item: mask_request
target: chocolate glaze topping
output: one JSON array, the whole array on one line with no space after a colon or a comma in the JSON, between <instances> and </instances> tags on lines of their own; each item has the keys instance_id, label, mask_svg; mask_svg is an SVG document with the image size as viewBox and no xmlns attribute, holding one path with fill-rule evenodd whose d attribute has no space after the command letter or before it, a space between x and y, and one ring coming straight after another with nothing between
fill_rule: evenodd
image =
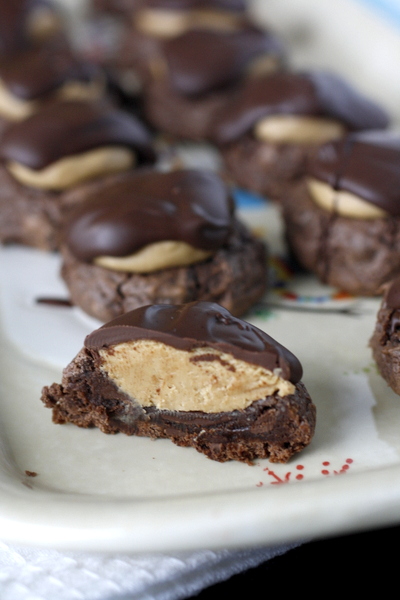
<instances>
[{"instance_id":1,"label":"chocolate glaze topping","mask_svg":"<svg viewBox=\"0 0 400 600\"><path fill-rule=\"evenodd\" d=\"M20 53L11 59L0 61L0 78L11 93L22 100L33 100L55 91L68 81L76 81L87 83L100 77L100 70L95 66L76 57L63 39L58 38L44 44L32 48Z\"/></svg>"},{"instance_id":2,"label":"chocolate glaze topping","mask_svg":"<svg viewBox=\"0 0 400 600\"><path fill-rule=\"evenodd\" d=\"M400 137L398 133L383 131L371 131L367 132L350 134L342 141L324 144L309 163L307 169L308 175L325 182L338 190L346 190L383 209L391 215L396 217L400 217Z\"/></svg>"},{"instance_id":3,"label":"chocolate glaze topping","mask_svg":"<svg viewBox=\"0 0 400 600\"><path fill-rule=\"evenodd\" d=\"M11 124L3 136L0 151L0 157L7 161L15 161L33 169L41 169L64 157L110 145L126 146L136 151L140 162L152 162L155 158L154 152L151 146L151 137L145 126L133 116L104 103L73 101L69 102L58 102L45 107L39 112L19 123Z\"/></svg>"},{"instance_id":4,"label":"chocolate glaze topping","mask_svg":"<svg viewBox=\"0 0 400 600\"><path fill-rule=\"evenodd\" d=\"M264 367L269 370L281 369L281 377L294 383L300 381L302 374L301 364L293 354L265 333L247 322L234 317L225 309L215 303L205 302L193 302L188 304L175 306L167 305L156 305L146 306L127 313L111 321L89 335L85 338L85 348L98 350L125 342L141 339L156 340L181 350L189 350L199 347L209 347L229 353L239 360Z\"/></svg>"},{"instance_id":5,"label":"chocolate glaze topping","mask_svg":"<svg viewBox=\"0 0 400 600\"><path fill-rule=\"evenodd\" d=\"M46 0L2 0L0 3L0 56L8 56L26 48L30 45L31 41L29 33L29 18L33 11L41 7L52 7Z\"/></svg>"},{"instance_id":6,"label":"chocolate glaze topping","mask_svg":"<svg viewBox=\"0 0 400 600\"><path fill-rule=\"evenodd\" d=\"M273 55L282 56L283 52L281 44L275 36L252 27L246 29L228 33L202 30L190 31L178 37L164 42L164 55L168 64L168 73L170 82L176 91L184 95L193 96L210 92L224 87L235 82L243 75L251 60L263 55Z\"/></svg>"},{"instance_id":7,"label":"chocolate glaze topping","mask_svg":"<svg viewBox=\"0 0 400 600\"><path fill-rule=\"evenodd\" d=\"M336 119L352 130L385 128L388 124L388 116L379 106L353 89L341 78L333 74L321 72L313 72L300 74L284 72L279 72L266 77L250 79L218 118L212 135L216 142L223 144L232 142L249 132L260 118L281 114L320 116Z\"/></svg>"},{"instance_id":8,"label":"chocolate glaze topping","mask_svg":"<svg viewBox=\"0 0 400 600\"><path fill-rule=\"evenodd\" d=\"M231 227L233 206L226 187L213 172L186 170L164 173L154 172L149 170L141 173L128 173L86 202L73 213L66 226L65 241L72 253L80 260L90 261L99 256L129 256L139 249L149 244L166 240L184 241L196 248L212 251L216 251L227 240Z\"/></svg>"},{"instance_id":9,"label":"chocolate glaze topping","mask_svg":"<svg viewBox=\"0 0 400 600\"><path fill-rule=\"evenodd\" d=\"M245 0L145 0L141 3L147 8L154 8L166 10L176 10L180 11L196 9L211 9L232 11L239 12L244 12L246 9L246 4Z\"/></svg>"}]
</instances>

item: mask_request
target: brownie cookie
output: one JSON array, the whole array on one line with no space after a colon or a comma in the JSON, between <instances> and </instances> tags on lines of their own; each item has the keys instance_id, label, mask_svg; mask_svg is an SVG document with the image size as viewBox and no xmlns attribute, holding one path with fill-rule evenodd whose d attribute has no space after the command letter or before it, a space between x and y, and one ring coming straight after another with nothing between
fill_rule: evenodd
<instances>
[{"instance_id":1,"label":"brownie cookie","mask_svg":"<svg viewBox=\"0 0 400 600\"><path fill-rule=\"evenodd\" d=\"M240 186L276 199L280 197L288 184L303 175L307 157L315 152L317 147L327 141L343 138L348 131L385 128L388 124L388 117L380 107L354 90L338 76L322 72L296 73L280 72L267 76L248 80L222 111L215 114L215 122L211 127L210 138L221 148L228 176Z\"/></svg>"},{"instance_id":2,"label":"brownie cookie","mask_svg":"<svg viewBox=\"0 0 400 600\"><path fill-rule=\"evenodd\" d=\"M105 96L105 77L100 68L77 57L62 36L54 36L51 40L23 51L6 59L0 59L0 133L10 122L22 120L40 109L49 102L60 100L98 100Z\"/></svg>"},{"instance_id":3,"label":"brownie cookie","mask_svg":"<svg viewBox=\"0 0 400 600\"><path fill-rule=\"evenodd\" d=\"M247 0L93 0L93 11L107 14L122 16L133 25L134 29L152 36L170 37L191 29L199 27L233 27L236 23L235 18L242 17L247 11Z\"/></svg>"},{"instance_id":4,"label":"brownie cookie","mask_svg":"<svg viewBox=\"0 0 400 600\"><path fill-rule=\"evenodd\" d=\"M289 245L300 264L313 272L324 282L355 295L374 295L382 293L382 285L400 274L400 136L395 133L379 131L351 134L343 140L323 145L308 163L304 179L292 187L282 199L283 213Z\"/></svg>"},{"instance_id":5,"label":"brownie cookie","mask_svg":"<svg viewBox=\"0 0 400 600\"><path fill-rule=\"evenodd\" d=\"M166 173L146 171L122 175L114 181L97 192L70 215L64 233L62 275L69 289L72 301L90 315L105 321L137 307L152 303L179 304L196 300L215 300L237 315L243 314L262 297L266 290L267 276L265 245L251 235L247 228L234 218L232 200L222 181L212 172L185 170Z\"/></svg>"},{"instance_id":6,"label":"brownie cookie","mask_svg":"<svg viewBox=\"0 0 400 600\"><path fill-rule=\"evenodd\" d=\"M0 58L7 56L8 57L50 37L61 30L62 24L59 11L54 4L46 0L5 0L0 3Z\"/></svg>"},{"instance_id":7,"label":"brownie cookie","mask_svg":"<svg viewBox=\"0 0 400 600\"><path fill-rule=\"evenodd\" d=\"M377 316L377 321L373 335L370 341L373 357L376 362L381 375L392 389L398 394L400 394L400 278L397 278L385 286L385 291L381 306Z\"/></svg>"},{"instance_id":8,"label":"brownie cookie","mask_svg":"<svg viewBox=\"0 0 400 600\"><path fill-rule=\"evenodd\" d=\"M53 250L58 248L60 226L71 204L82 200L83 190L98 180L104 181L113 174L132 169L135 165L153 162L155 157L151 144L151 136L143 124L132 116L105 103L72 101L53 103L22 121L9 126L3 135L0 147L0 241L7 243L20 243Z\"/></svg>"},{"instance_id":9,"label":"brownie cookie","mask_svg":"<svg viewBox=\"0 0 400 600\"><path fill-rule=\"evenodd\" d=\"M235 31L249 25L249 21L246 14L246 4L241 0L126 0L119 0L113 12L109 0L101 0L102 7L98 1L94 8L123 16L122 23L121 41L109 63L117 67L123 79L129 79L129 75L133 74L141 78L148 76L149 63L161 55L163 40L172 39L190 31L201 29L224 32Z\"/></svg>"},{"instance_id":10,"label":"brownie cookie","mask_svg":"<svg viewBox=\"0 0 400 600\"><path fill-rule=\"evenodd\" d=\"M269 458L271 462L285 462L311 442L315 426L315 408L301 380L302 366L294 355L261 330L234 317L217 303L195 302L179 306L157 305L142 307L114 320L87 336L84 347L64 371L62 383L43 388L42 402L53 411L54 423L70 422L81 427L97 426L105 433L123 433L153 438L168 438L179 446L190 446L216 461L236 460L249 463L256 458Z\"/></svg>"},{"instance_id":11,"label":"brownie cookie","mask_svg":"<svg viewBox=\"0 0 400 600\"><path fill-rule=\"evenodd\" d=\"M160 57L152 63L152 73L145 91L144 107L148 120L158 129L179 138L202 140L208 138L211 123L217 113L221 112L239 84L245 79L259 76L259 72L270 72L280 68L283 58L282 47L275 36L252 27L234 32L193 31L163 42Z\"/></svg>"}]
</instances>

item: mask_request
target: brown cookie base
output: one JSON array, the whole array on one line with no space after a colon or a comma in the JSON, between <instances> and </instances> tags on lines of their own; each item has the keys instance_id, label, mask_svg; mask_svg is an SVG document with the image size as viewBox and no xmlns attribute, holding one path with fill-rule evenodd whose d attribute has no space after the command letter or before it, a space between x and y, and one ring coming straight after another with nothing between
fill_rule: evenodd
<instances>
[{"instance_id":1,"label":"brown cookie base","mask_svg":"<svg viewBox=\"0 0 400 600\"><path fill-rule=\"evenodd\" d=\"M371 220L346 218L322 209L311 199L305 183L300 181L282 199L283 213L286 229L286 237L295 257L303 267L315 273L321 281L354 295L365 295L369 296L381 294L383 284L400 274L400 219L391 217Z\"/></svg>"},{"instance_id":2,"label":"brown cookie base","mask_svg":"<svg viewBox=\"0 0 400 600\"><path fill-rule=\"evenodd\" d=\"M111 175L95 181L79 185L74 189L59 193L31 188L21 184L11 176L4 166L0 164L0 243L9 244L16 243L51 251L58 250L60 245L60 232L65 219L75 205L85 200L88 193L94 192L107 183L116 180L120 175Z\"/></svg>"},{"instance_id":3,"label":"brown cookie base","mask_svg":"<svg viewBox=\"0 0 400 600\"><path fill-rule=\"evenodd\" d=\"M216 301L237 316L242 315L263 296L266 290L267 280L266 254L264 244L253 237L246 227L239 222L235 222L233 231L226 245L207 261L186 267L178 267L147 274L126 273L114 271L98 266L81 262L74 258L67 249L63 248L64 263L62 269L62 275L69 289L72 302L94 317L106 321L141 306L151 304L180 304L198 300Z\"/></svg>"},{"instance_id":4,"label":"brown cookie base","mask_svg":"<svg viewBox=\"0 0 400 600\"><path fill-rule=\"evenodd\" d=\"M286 462L294 454L300 451L310 443L314 432L316 410L302 382L297 384L295 394L282 397L275 395L258 400L242 411L215 413L191 412L159 410L153 407L142 407L118 389L116 385L99 370L99 356L87 349L83 349L64 371L62 385L54 384L43 389L42 400L47 407L53 409L53 422L61 424L69 422L84 428L95 426L105 433L122 433L153 438L168 438L177 445L194 448L211 459L221 462L236 460L249 463L256 458L268 458L272 462Z\"/></svg>"},{"instance_id":5,"label":"brown cookie base","mask_svg":"<svg viewBox=\"0 0 400 600\"><path fill-rule=\"evenodd\" d=\"M370 340L369 344L372 350L373 357L378 367L380 374L395 392L400 395L400 310L387 307L386 293L378 314L374 332Z\"/></svg>"},{"instance_id":6,"label":"brown cookie base","mask_svg":"<svg viewBox=\"0 0 400 600\"><path fill-rule=\"evenodd\" d=\"M275 144L258 141L252 135L247 135L241 140L226 147L221 150L227 176L239 186L259 194L267 196L274 200L278 200L285 192L288 186L303 175L307 158L311 154L315 152L315 146L280 144Z\"/></svg>"}]
</instances>

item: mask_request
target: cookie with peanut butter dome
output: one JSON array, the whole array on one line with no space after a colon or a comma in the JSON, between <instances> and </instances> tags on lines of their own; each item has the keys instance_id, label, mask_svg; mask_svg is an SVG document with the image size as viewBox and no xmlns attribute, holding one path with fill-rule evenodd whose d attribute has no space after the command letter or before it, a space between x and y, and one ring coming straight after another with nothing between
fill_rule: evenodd
<instances>
[{"instance_id":1,"label":"cookie with peanut butter dome","mask_svg":"<svg viewBox=\"0 0 400 600\"><path fill-rule=\"evenodd\" d=\"M303 175L307 159L321 145L327 142L342 139L350 132L386 128L389 122L388 116L380 106L361 94L340 77L331 73L318 71L300 73L281 72L249 80L230 101L223 111L217 113L211 127L210 137L221 149L228 176L240 186L279 200L286 187Z\"/></svg>"},{"instance_id":2,"label":"cookie with peanut butter dome","mask_svg":"<svg viewBox=\"0 0 400 600\"><path fill-rule=\"evenodd\" d=\"M185 7L178 10L165 6L147 6L135 12L134 27L128 33L121 49L114 60L113 70L122 85L135 81L143 93L143 102L147 117L154 126L163 132L182 138L205 140L210 120L215 111L222 106L242 80L263 72L272 72L280 68L285 61L285 52L281 40L272 32L260 29L251 23L244 11L230 10L224 7L224 3L198 3L182 3Z\"/></svg>"},{"instance_id":3,"label":"cookie with peanut butter dome","mask_svg":"<svg viewBox=\"0 0 400 600\"><path fill-rule=\"evenodd\" d=\"M114 46L114 51L105 49L104 59L109 67L113 69L124 87L133 79L142 83L148 78L150 62L159 58L162 52L162 42L198 29L219 32L233 32L249 26L246 3L241 0L119 0L97 0L94 5L94 14L111 14L118 15L118 19L114 19L119 26L120 31L119 40Z\"/></svg>"},{"instance_id":4,"label":"cookie with peanut butter dome","mask_svg":"<svg viewBox=\"0 0 400 600\"><path fill-rule=\"evenodd\" d=\"M143 305L157 303L179 304L196 300L217 301L236 315L243 314L262 297L266 290L267 274L265 245L235 218L230 193L218 176L208 171L186 170L163 173L148 169L141 172L124 174L99 190L71 213L64 229L62 249L63 259L62 275L69 289L72 302L92 316L105 321Z\"/></svg>"},{"instance_id":5,"label":"cookie with peanut butter dome","mask_svg":"<svg viewBox=\"0 0 400 600\"><path fill-rule=\"evenodd\" d=\"M232 32L221 32L202 30L191 31L163 42L160 56L151 63L151 75L145 90L144 109L148 119L159 130L180 138L203 140L208 138L211 124L217 113L222 112L240 84L247 80L257 79L261 74L274 72L282 67L284 56L282 45L276 36L268 32L249 26L240 30Z\"/></svg>"},{"instance_id":6,"label":"cookie with peanut butter dome","mask_svg":"<svg viewBox=\"0 0 400 600\"><path fill-rule=\"evenodd\" d=\"M0 58L9 57L38 43L51 38L54 34L59 34L62 28L62 19L56 3L53 3L47 0L6 0L1 2L0 7Z\"/></svg>"},{"instance_id":7,"label":"cookie with peanut butter dome","mask_svg":"<svg viewBox=\"0 0 400 600\"><path fill-rule=\"evenodd\" d=\"M378 295L382 293L383 285L400 274L400 136L396 132L373 131L350 134L343 140L324 144L308 162L304 178L282 197L283 211L287 239L294 254L301 265L314 273L324 282L355 295Z\"/></svg>"},{"instance_id":8,"label":"cookie with peanut butter dome","mask_svg":"<svg viewBox=\"0 0 400 600\"><path fill-rule=\"evenodd\" d=\"M98 100L105 97L105 76L100 68L78 57L72 50L63 36L54 36L51 40L34 46L6 59L0 59L0 131L4 129L8 123L22 120L41 109L45 105L51 102L62 100Z\"/></svg>"},{"instance_id":9,"label":"cookie with peanut butter dome","mask_svg":"<svg viewBox=\"0 0 400 600\"><path fill-rule=\"evenodd\" d=\"M212 302L194 302L180 306L154 305L142 307L113 320L87 336L84 347L64 371L61 385L56 383L43 389L42 402L53 411L53 421L60 424L69 422L82 427L98 427L105 433L119 432L153 438L168 438L177 445L191 447L217 461L235 460L249 463L256 458L268 458L272 462L285 462L311 442L315 427L316 410L301 379L302 369L300 362L293 354L260 329L231 315L229 311Z\"/></svg>"},{"instance_id":10,"label":"cookie with peanut butter dome","mask_svg":"<svg viewBox=\"0 0 400 600\"><path fill-rule=\"evenodd\" d=\"M136 118L104 102L75 101L53 102L28 118L7 127L0 144L0 241L7 243L21 243L45 249L57 249L59 242L59 230L65 216L74 204L81 202L89 189L97 190L109 178L140 165L154 162L155 158L151 135L145 126Z\"/></svg>"},{"instance_id":11,"label":"cookie with peanut butter dome","mask_svg":"<svg viewBox=\"0 0 400 600\"><path fill-rule=\"evenodd\" d=\"M111 14L122 14L129 19L135 18L137 12L141 12L146 16L150 12L150 21L152 21L153 13L162 16L166 14L166 19L170 14L174 20L178 20L183 12L185 16L188 11L216 11L228 14L235 14L239 15L245 13L247 9L247 2L244 0L94 0L93 5L95 11L100 11ZM187 28L187 22L183 23Z\"/></svg>"}]
</instances>

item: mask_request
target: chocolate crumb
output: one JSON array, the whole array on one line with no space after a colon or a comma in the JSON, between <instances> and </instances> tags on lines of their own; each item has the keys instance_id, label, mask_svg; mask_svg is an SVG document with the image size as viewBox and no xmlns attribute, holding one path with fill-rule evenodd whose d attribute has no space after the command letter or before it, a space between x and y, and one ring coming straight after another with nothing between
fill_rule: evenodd
<instances>
[{"instance_id":1,"label":"chocolate crumb","mask_svg":"<svg viewBox=\"0 0 400 600\"><path fill-rule=\"evenodd\" d=\"M39 297L41 298L36 298L36 303L41 304L45 304L54 306L67 307L72 307L73 303L68 299L57 298L43 297Z\"/></svg>"}]
</instances>

